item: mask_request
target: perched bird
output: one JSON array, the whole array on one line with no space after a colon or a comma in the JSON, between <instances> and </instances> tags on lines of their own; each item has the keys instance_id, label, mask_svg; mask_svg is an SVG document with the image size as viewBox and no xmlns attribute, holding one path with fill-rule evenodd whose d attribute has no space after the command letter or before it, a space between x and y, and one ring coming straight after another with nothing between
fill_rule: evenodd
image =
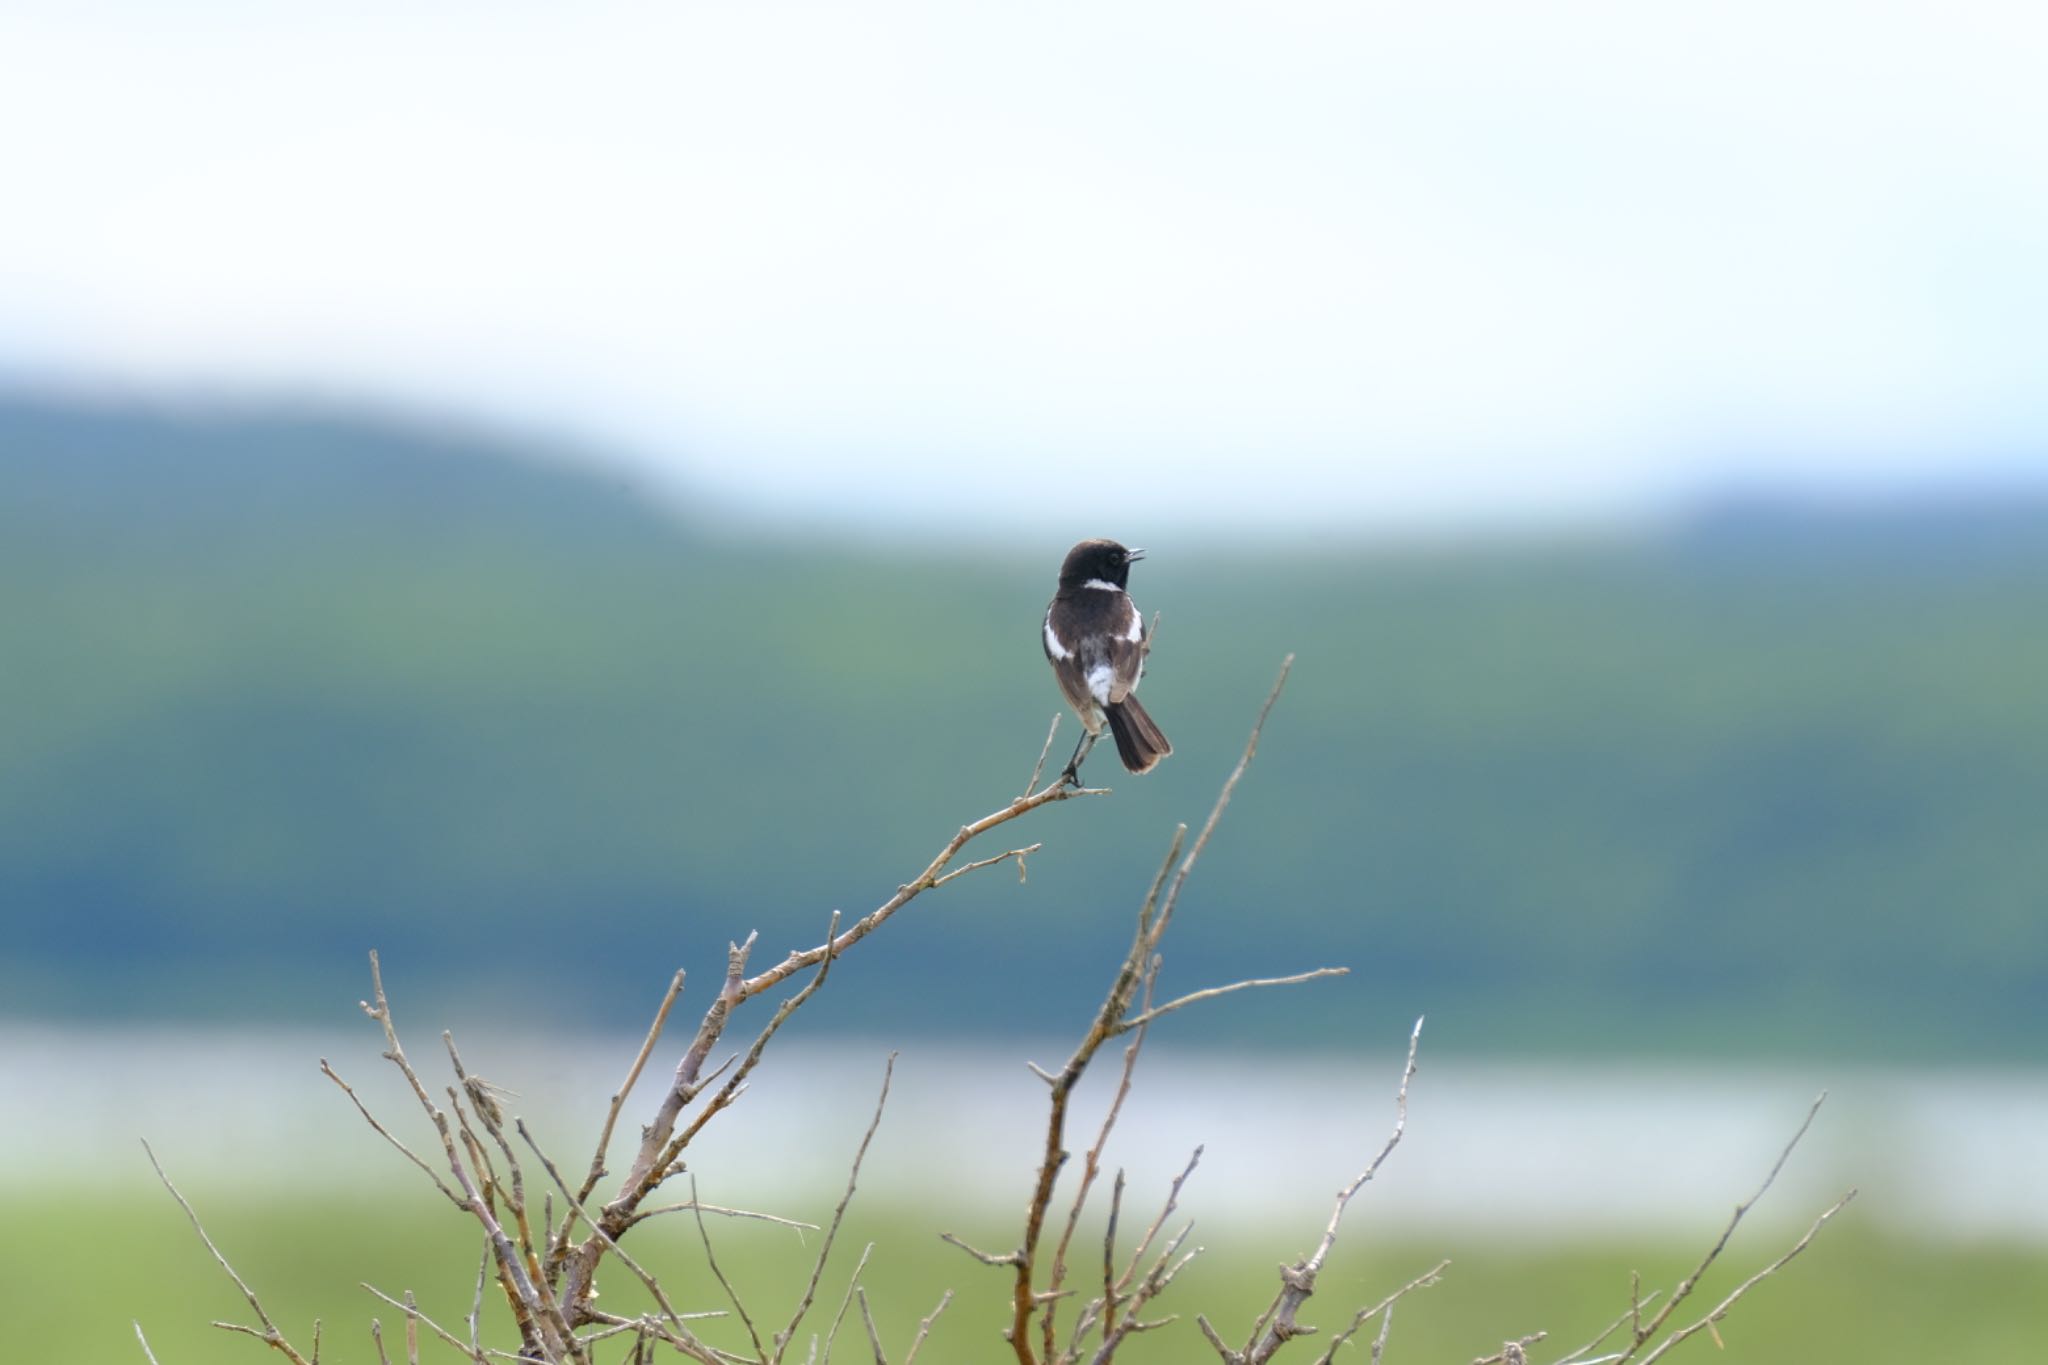
<instances>
[{"instance_id":1,"label":"perched bird","mask_svg":"<svg viewBox=\"0 0 2048 1365\"><path fill-rule=\"evenodd\" d=\"M1126 590L1130 566L1144 554L1107 539L1089 539L1072 547L1061 567L1057 592L1049 605L1043 625L1043 647L1065 699L1082 720L1085 731L1063 775L1066 781L1077 781L1080 764L1107 723L1125 768L1134 773L1147 772L1172 751L1172 746L1135 697L1147 650L1145 622Z\"/></svg>"}]
</instances>

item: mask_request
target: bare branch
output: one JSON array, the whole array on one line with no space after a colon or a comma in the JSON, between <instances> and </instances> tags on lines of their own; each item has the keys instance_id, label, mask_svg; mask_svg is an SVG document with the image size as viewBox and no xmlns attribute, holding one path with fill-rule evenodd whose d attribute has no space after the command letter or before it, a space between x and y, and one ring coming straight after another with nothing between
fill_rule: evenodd
<instances>
[{"instance_id":1,"label":"bare branch","mask_svg":"<svg viewBox=\"0 0 2048 1365\"><path fill-rule=\"evenodd\" d=\"M1830 1207L1818 1216L1801 1238L1779 1258L1744 1280L1705 1316L1678 1330L1644 1358L1643 1365L1650 1365L1681 1342L1703 1329L1712 1330L1713 1325L1724 1318L1736 1302L1763 1280L1776 1273L1807 1247L1826 1223L1856 1197L1857 1191L1852 1188Z\"/></svg>"},{"instance_id":2,"label":"bare branch","mask_svg":"<svg viewBox=\"0 0 2048 1365\"><path fill-rule=\"evenodd\" d=\"M1017 862L1021 883L1024 879L1026 856L1042 849L1042 843L1035 843L1011 850L969 863L936 878L931 884L935 888L961 876L1014 858Z\"/></svg>"},{"instance_id":3,"label":"bare branch","mask_svg":"<svg viewBox=\"0 0 2048 1365\"><path fill-rule=\"evenodd\" d=\"M1547 1338L1547 1332L1537 1331L1514 1341L1505 1342L1501 1351L1473 1361L1471 1365L1527 1365L1526 1348Z\"/></svg>"},{"instance_id":4,"label":"bare branch","mask_svg":"<svg viewBox=\"0 0 2048 1365\"><path fill-rule=\"evenodd\" d=\"M957 1247L988 1266L1017 1266L1022 1258L1020 1252L994 1253L983 1251L969 1244L950 1231L939 1233L941 1240Z\"/></svg>"},{"instance_id":5,"label":"bare branch","mask_svg":"<svg viewBox=\"0 0 2048 1365\"><path fill-rule=\"evenodd\" d=\"M1804 1118L1757 1189L1734 1209L1728 1222L1696 1268L1674 1289L1671 1296L1648 1325L1635 1328L1633 1340L1616 1360L1623 1363L1633 1357L1663 1326L1677 1308L1695 1289L1700 1279L1719 1257L1744 1217L1771 1187L1793 1152L1809 1130L1814 1119L1828 1096L1823 1090L1811 1104Z\"/></svg>"},{"instance_id":6,"label":"bare branch","mask_svg":"<svg viewBox=\"0 0 2048 1365\"><path fill-rule=\"evenodd\" d=\"M150 1365L159 1365L142 1329L138 1320L131 1319L131 1323L141 1349Z\"/></svg>"},{"instance_id":7,"label":"bare branch","mask_svg":"<svg viewBox=\"0 0 2048 1365\"><path fill-rule=\"evenodd\" d=\"M856 1287L856 1291L863 1319L872 1349L875 1365L888 1365L885 1352L880 1340L879 1332L873 1318L864 1288Z\"/></svg>"},{"instance_id":8,"label":"bare branch","mask_svg":"<svg viewBox=\"0 0 2048 1365\"><path fill-rule=\"evenodd\" d=\"M478 1358L482 1359L482 1349L480 1339L480 1320L484 1290L492 1258L491 1248L486 1240L481 1251L475 1289L471 1309L467 1319L471 1353Z\"/></svg>"},{"instance_id":9,"label":"bare branch","mask_svg":"<svg viewBox=\"0 0 2048 1365\"><path fill-rule=\"evenodd\" d=\"M846 1291L825 1337L821 1365L828 1365L837 1333L851 1304L867 1262L875 1246L871 1242L865 1246L848 1281Z\"/></svg>"},{"instance_id":10,"label":"bare branch","mask_svg":"<svg viewBox=\"0 0 2048 1365\"><path fill-rule=\"evenodd\" d=\"M684 988L686 973L680 969L675 972L643 1041L624 1080L611 1097L606 1117L594 1150L589 1170L577 1193L578 1202L586 1202L605 1173L605 1159L616 1124L626 1100L635 1086L664 1029L667 1018ZM565 1244L568 1228L565 1223L562 1239Z\"/></svg>"},{"instance_id":11,"label":"bare branch","mask_svg":"<svg viewBox=\"0 0 2048 1365\"><path fill-rule=\"evenodd\" d=\"M1359 1190L1373 1178L1405 1134L1408 1090L1416 1071L1416 1060L1423 1020L1418 1018L1412 1030L1407 1058L1396 1096L1396 1121L1388 1139L1364 1170L1339 1192L1321 1241L1313 1254L1281 1270L1282 1289L1256 1327L1243 1352L1244 1359L1254 1365L1267 1361L1286 1341L1304 1330L1295 1322L1298 1310L1315 1291L1316 1279L1335 1240L1347 1206Z\"/></svg>"},{"instance_id":12,"label":"bare branch","mask_svg":"<svg viewBox=\"0 0 2048 1365\"><path fill-rule=\"evenodd\" d=\"M283 1336L264 1310L256 1294L236 1271L205 1230L196 1212L170 1179L157 1159L147 1140L143 1140L142 1145L149 1160L160 1180L186 1214L194 1229L219 1266L236 1285L262 1325L262 1330L220 1324L258 1337L298 1365L311 1365Z\"/></svg>"},{"instance_id":13,"label":"bare branch","mask_svg":"<svg viewBox=\"0 0 2048 1365\"><path fill-rule=\"evenodd\" d=\"M457 1207L467 1211L469 1207L467 1201L446 1184L430 1165L390 1132L377 1120L352 1087L340 1077L325 1058L320 1058L320 1071L343 1090L355 1105L361 1115L375 1131L432 1180L438 1190Z\"/></svg>"},{"instance_id":14,"label":"bare branch","mask_svg":"<svg viewBox=\"0 0 2048 1365\"><path fill-rule=\"evenodd\" d=\"M1593 1339L1557 1360L1553 1365L1586 1365L1586 1359L1626 1323L1632 1325L1632 1332L1640 1329L1640 1313L1642 1308L1656 1299L1658 1290L1644 1296L1640 1292L1640 1273L1631 1272L1632 1290L1630 1307L1625 1310Z\"/></svg>"},{"instance_id":15,"label":"bare branch","mask_svg":"<svg viewBox=\"0 0 2048 1365\"><path fill-rule=\"evenodd\" d=\"M1447 1258L1370 1307L1360 1309L1346 1329L1334 1335L1315 1365L1330 1365L1339 1349L1376 1315L1387 1314L1387 1319L1382 1320L1382 1329L1372 1349L1372 1360L1378 1362L1386 1339L1386 1320L1390 1319L1393 1306L1402 1298L1413 1291L1435 1285L1451 1263Z\"/></svg>"},{"instance_id":16,"label":"bare branch","mask_svg":"<svg viewBox=\"0 0 2048 1365\"><path fill-rule=\"evenodd\" d=\"M1020 799L1027 799L1038 784L1043 774L1045 765L1061 721L1061 713L1055 712L1044 743L1033 770Z\"/></svg>"},{"instance_id":17,"label":"bare branch","mask_svg":"<svg viewBox=\"0 0 2048 1365\"><path fill-rule=\"evenodd\" d=\"M920 1321L917 1333L905 1356L904 1365L913 1365L920 1350L924 1344L933 1325L953 1299L953 1291L947 1288L933 1310Z\"/></svg>"},{"instance_id":18,"label":"bare branch","mask_svg":"<svg viewBox=\"0 0 2048 1365\"><path fill-rule=\"evenodd\" d=\"M855 1191L860 1168L886 1106L896 1053L891 1052L885 1066L885 1073L874 1114L865 1132L854 1157L846 1188L834 1212L806 1289L787 1327L775 1337L774 1360L780 1361L811 1305L835 1238Z\"/></svg>"},{"instance_id":19,"label":"bare branch","mask_svg":"<svg viewBox=\"0 0 2048 1365\"><path fill-rule=\"evenodd\" d=\"M1197 1325L1209 1343L1226 1365L1242 1365L1243 1354L1227 1344L1204 1314L1196 1314Z\"/></svg>"},{"instance_id":20,"label":"bare branch","mask_svg":"<svg viewBox=\"0 0 2048 1365\"><path fill-rule=\"evenodd\" d=\"M1041 1365L1031 1338L1030 1319L1047 1300L1034 1286L1034 1274L1046 1217L1057 1178L1069 1155L1063 1144L1070 1094L1101 1046L1119 1033L1169 922L1177 898L1256 751L1263 726L1287 678L1294 657L1289 654L1259 714L1240 759L1224 783L1200 835L1179 866L1163 902L1159 891L1184 840L1185 826L1176 831L1171 852L1140 909L1133 943L1084 1037L1059 1073L1051 1078L1045 1141L1033 1191L1027 1203L1024 1235L1015 1254L1011 1320L1005 1334L1020 1365Z\"/></svg>"},{"instance_id":21,"label":"bare branch","mask_svg":"<svg viewBox=\"0 0 2048 1365\"><path fill-rule=\"evenodd\" d=\"M1136 1063L1146 1034L1141 1026L1127 1046L1116 1092L1105 1113L1096 1138L1084 1158L1081 1178L1059 1241L1055 1247L1046 1284L1048 1291L1058 1291L1064 1283L1066 1254L1094 1184L1099 1175L1101 1156L1132 1086ZM1049 1307L1041 1321L1043 1358L1049 1361L1055 1357L1056 1311ZM1156 956L1144 977L1144 999L1148 1004L1159 973ZM1103 1305L1105 1336L1112 1328L1116 1303L1112 1294ZM1072 1345L1078 1346L1086 1325L1085 1319L1077 1321ZM1107 1279L1109 1247L1105 1246L1105 1284ZM1117 1194L1121 1193L1123 1175L1119 1172ZM1114 1211L1109 1236L1114 1236Z\"/></svg>"},{"instance_id":22,"label":"bare branch","mask_svg":"<svg viewBox=\"0 0 2048 1365\"><path fill-rule=\"evenodd\" d=\"M772 1038L784 1023L822 987L837 957L827 953L810 981L801 989L780 1003L733 1073L681 1133L671 1139L643 1187L648 1191L667 1178L684 1149L713 1117L731 1104L741 1092ZM840 917L835 909L828 923L828 943Z\"/></svg>"},{"instance_id":23,"label":"bare branch","mask_svg":"<svg viewBox=\"0 0 2048 1365\"><path fill-rule=\"evenodd\" d=\"M1141 1237L1123 1274L1118 1280L1110 1296L1111 1303L1126 1293L1139 1266L1159 1232L1178 1207L1179 1195L1198 1164L1205 1149L1198 1145L1182 1170L1171 1181L1166 1199L1159 1213Z\"/></svg>"},{"instance_id":24,"label":"bare branch","mask_svg":"<svg viewBox=\"0 0 2048 1365\"><path fill-rule=\"evenodd\" d=\"M1120 1167L1112 1187L1110 1205L1105 1224L1101 1263L1103 1293L1101 1314L1104 1334L1114 1329L1117 1304L1116 1278L1114 1264L1116 1235L1121 1212L1122 1197L1125 1187L1125 1173ZM1077 1326L1075 1345L1079 1344L1080 1332Z\"/></svg>"},{"instance_id":25,"label":"bare branch","mask_svg":"<svg viewBox=\"0 0 2048 1365\"><path fill-rule=\"evenodd\" d=\"M592 1235L640 1280L653 1297L673 1328L673 1340L679 1349L710 1365L716 1365L715 1352L691 1333L656 1278L635 1261L568 1190L561 1173L535 1141L520 1118L515 1121L517 1128L569 1205L570 1216L581 1217L593 1230ZM579 1313L579 1317L589 1318L587 1313Z\"/></svg>"},{"instance_id":26,"label":"bare branch","mask_svg":"<svg viewBox=\"0 0 2048 1365\"><path fill-rule=\"evenodd\" d=\"M1390 1332L1393 1313L1393 1305L1389 1303L1381 1320L1381 1326L1370 1348L1370 1365L1380 1365Z\"/></svg>"},{"instance_id":27,"label":"bare branch","mask_svg":"<svg viewBox=\"0 0 2048 1365\"><path fill-rule=\"evenodd\" d=\"M1255 756L1264 725L1286 682L1295 656L1291 652L1284 659L1278 676L1259 713L1238 763L1226 780L1208 818L1182 863L1158 911L1158 922L1151 931L1154 942L1158 940L1177 905L1181 893L1209 839L1213 834L1239 782Z\"/></svg>"},{"instance_id":28,"label":"bare branch","mask_svg":"<svg viewBox=\"0 0 2048 1365\"><path fill-rule=\"evenodd\" d=\"M484 1228L496 1253L500 1280L508 1289L522 1335L530 1346L544 1344L556 1355L578 1353L569 1325L553 1307L552 1294L544 1295L528 1274L526 1263L474 1182L458 1148L445 1114L437 1107L403 1051L382 981L378 954L373 950L369 955L375 1003L359 1002L363 1011L380 1024L387 1040L386 1057L402 1072L440 1136L449 1168L464 1196L463 1203Z\"/></svg>"},{"instance_id":29,"label":"bare branch","mask_svg":"<svg viewBox=\"0 0 2048 1365\"><path fill-rule=\"evenodd\" d=\"M768 1358L752 1319L739 1296L718 1264L697 1198L697 1187L694 1173L691 1177L692 1204L695 1211L695 1219L709 1267L744 1325L754 1347L756 1358L764 1361Z\"/></svg>"},{"instance_id":30,"label":"bare branch","mask_svg":"<svg viewBox=\"0 0 2048 1365\"><path fill-rule=\"evenodd\" d=\"M819 1225L765 1212L734 1208L711 1204L701 1204L694 1200L642 1210L633 1217L633 1224L663 1215L684 1212L698 1212L730 1218L758 1220L801 1231L817 1231Z\"/></svg>"},{"instance_id":31,"label":"bare branch","mask_svg":"<svg viewBox=\"0 0 2048 1365\"><path fill-rule=\"evenodd\" d=\"M1182 996L1123 1021L1116 1030L1118 1034L1142 1027L1160 1017L1192 1004L1251 988L1297 984L1315 979L1347 975L1350 969L1343 967L1325 967L1284 977L1249 979L1223 986L1205 989Z\"/></svg>"},{"instance_id":32,"label":"bare branch","mask_svg":"<svg viewBox=\"0 0 2048 1365\"><path fill-rule=\"evenodd\" d=\"M1142 1320L1139 1316L1148 1302L1159 1295L1185 1267L1202 1252L1200 1246L1182 1256L1178 1251L1193 1228L1189 1223L1169 1242L1131 1297L1128 1311L1112 1330L1106 1331L1099 1347L1091 1359L1091 1365L1107 1365L1126 1336L1167 1325L1174 1317L1153 1321Z\"/></svg>"},{"instance_id":33,"label":"bare branch","mask_svg":"<svg viewBox=\"0 0 2048 1365\"><path fill-rule=\"evenodd\" d=\"M379 1299L404 1312L408 1325L408 1358L417 1362L418 1354L415 1324L423 1324L455 1350L472 1359L480 1359L472 1355L468 1343L420 1310L409 1290L403 1302L366 1283L362 1283L361 1287ZM483 1355L505 1355L499 1352L487 1352Z\"/></svg>"}]
</instances>

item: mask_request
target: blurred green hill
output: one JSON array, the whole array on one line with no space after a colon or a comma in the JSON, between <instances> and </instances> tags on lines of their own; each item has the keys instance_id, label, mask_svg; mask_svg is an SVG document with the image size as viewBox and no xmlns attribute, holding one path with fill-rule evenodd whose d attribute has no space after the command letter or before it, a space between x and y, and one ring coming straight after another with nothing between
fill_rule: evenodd
<instances>
[{"instance_id":1,"label":"blurred green hill","mask_svg":"<svg viewBox=\"0 0 2048 1365\"><path fill-rule=\"evenodd\" d=\"M2048 507L1990 499L1868 513L1731 501L1660 533L1546 544L1367 550L1175 542L1171 529L1061 519L1034 546L969 549L907 525L870 544L745 532L669 509L536 445L320 411L162 411L15 397L0 418L0 1012L130 1020L190 1014L341 1020L363 992L362 950L375 945L414 1009L535 1010L597 1024L638 1024L677 965L708 988L730 939L758 927L766 956L818 937L832 908L864 911L917 870L951 831L1019 791L1058 703L1036 637L1056 558L1079 535L1111 533L1152 549L1133 586L1166 619L1145 696L1179 753L1142 781L1092 762L1115 796L1061 805L1032 822L1030 884L993 869L919 902L887 951L848 959L836 1009L805 1027L1064 1033L1098 993L1174 823L1203 816L1285 652L1300 654L1293 682L1176 928L1169 989L1344 962L1352 977L1191 1013L1183 1037L1388 1045L1424 1010L1440 1047L2039 1059L2048 1020Z\"/></svg>"}]
</instances>

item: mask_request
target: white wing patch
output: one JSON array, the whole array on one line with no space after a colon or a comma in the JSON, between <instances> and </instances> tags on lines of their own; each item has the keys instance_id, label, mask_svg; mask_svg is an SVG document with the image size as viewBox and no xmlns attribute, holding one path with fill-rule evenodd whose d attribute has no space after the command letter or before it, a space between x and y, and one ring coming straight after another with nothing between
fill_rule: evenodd
<instances>
[{"instance_id":1,"label":"white wing patch","mask_svg":"<svg viewBox=\"0 0 2048 1365\"><path fill-rule=\"evenodd\" d=\"M1123 638L1133 643L1141 643L1144 635L1144 624L1142 614L1136 607L1134 603L1130 603L1130 622L1125 631Z\"/></svg>"},{"instance_id":2,"label":"white wing patch","mask_svg":"<svg viewBox=\"0 0 2048 1365\"><path fill-rule=\"evenodd\" d=\"M1087 672L1086 681L1091 694L1098 702L1106 705L1110 701L1112 687L1115 680L1115 671L1112 665L1105 661L1096 664Z\"/></svg>"},{"instance_id":3,"label":"white wing patch","mask_svg":"<svg viewBox=\"0 0 2048 1365\"><path fill-rule=\"evenodd\" d=\"M1064 661L1072 658L1072 651L1065 647L1053 629L1049 611L1044 626L1044 641L1048 653L1055 661Z\"/></svg>"}]
</instances>

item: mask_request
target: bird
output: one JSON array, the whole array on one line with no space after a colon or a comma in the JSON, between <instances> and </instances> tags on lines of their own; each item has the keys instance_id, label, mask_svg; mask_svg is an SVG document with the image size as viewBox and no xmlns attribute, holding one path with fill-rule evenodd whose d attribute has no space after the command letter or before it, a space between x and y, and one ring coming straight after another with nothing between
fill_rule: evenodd
<instances>
[{"instance_id":1,"label":"bird","mask_svg":"<svg viewBox=\"0 0 2048 1365\"><path fill-rule=\"evenodd\" d=\"M1144 550L1127 548L1114 540L1099 538L1080 541L1067 554L1060 569L1057 592L1048 605L1042 632L1044 650L1064 698L1083 722L1084 732L1061 778L1077 785L1080 765L1107 724L1125 769L1135 774L1148 772L1173 751L1170 742L1135 697L1149 647L1144 620L1127 591L1130 566L1144 556Z\"/></svg>"}]
</instances>

